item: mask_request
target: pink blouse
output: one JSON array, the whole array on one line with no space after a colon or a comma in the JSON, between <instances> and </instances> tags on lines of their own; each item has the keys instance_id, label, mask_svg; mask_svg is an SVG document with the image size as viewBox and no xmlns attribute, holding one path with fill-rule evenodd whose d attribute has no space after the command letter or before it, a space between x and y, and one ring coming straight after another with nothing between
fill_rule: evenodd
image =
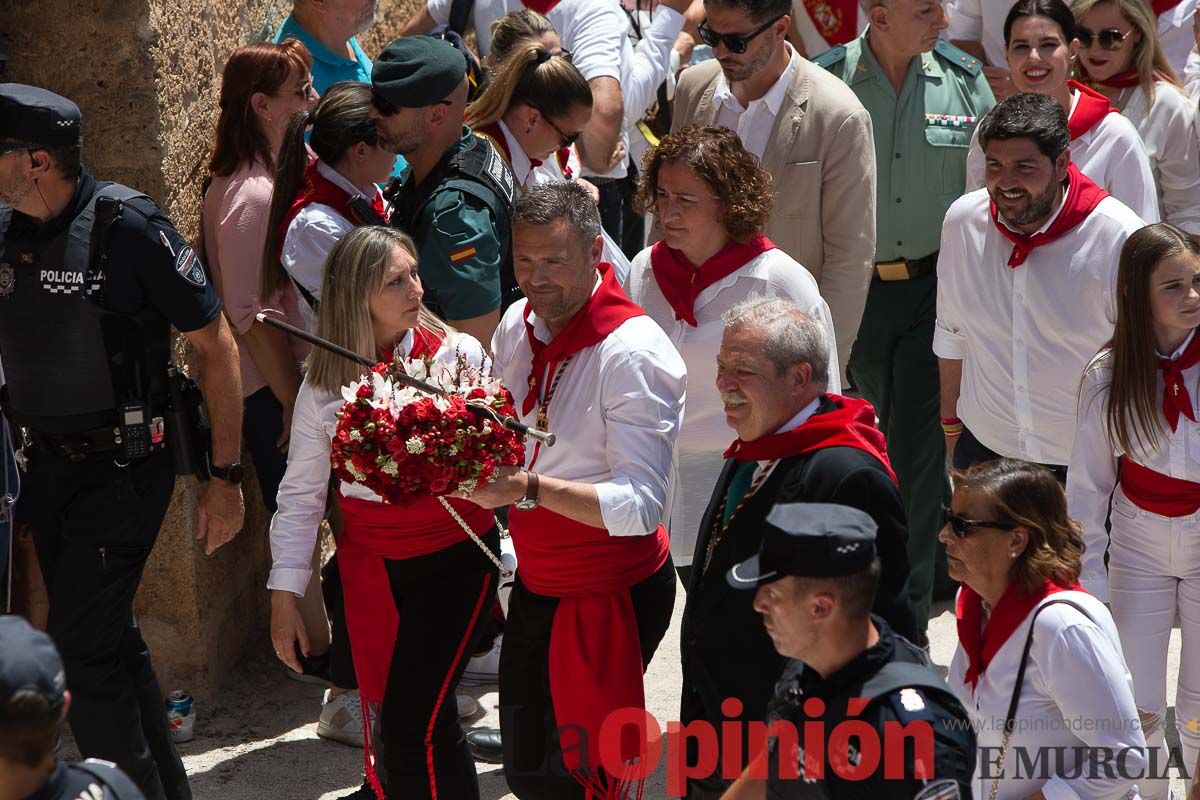
<instances>
[{"instance_id":1,"label":"pink blouse","mask_svg":"<svg viewBox=\"0 0 1200 800\"><path fill-rule=\"evenodd\" d=\"M284 320L300 329L305 327L296 291L291 285L264 304L259 299L262 265L273 186L273 176L261 161L256 160L252 165L243 167L226 177L214 177L204 198L203 213L203 231L206 259L225 312L239 343L243 396L248 397L268 385L241 342L241 337L250 329L257 313L265 308L282 311ZM297 366L308 353L308 344L289 336L290 346Z\"/></svg>"}]
</instances>

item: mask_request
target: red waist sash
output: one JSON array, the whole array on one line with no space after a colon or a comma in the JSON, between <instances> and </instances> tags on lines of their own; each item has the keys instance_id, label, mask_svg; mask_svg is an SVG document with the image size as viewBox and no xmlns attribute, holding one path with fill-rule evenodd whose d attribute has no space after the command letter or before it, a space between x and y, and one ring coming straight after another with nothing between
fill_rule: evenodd
<instances>
[{"instance_id":1,"label":"red waist sash","mask_svg":"<svg viewBox=\"0 0 1200 800\"><path fill-rule=\"evenodd\" d=\"M338 560L343 586L347 625L361 697L368 702L382 702L393 652L399 618L384 563L385 559L398 560L431 554L466 540L468 536L436 498L428 497L400 506L342 496L340 500L345 523L344 530L338 542ZM468 501L451 499L450 503L477 535L482 535L494 526L492 512Z\"/></svg>"},{"instance_id":2,"label":"red waist sash","mask_svg":"<svg viewBox=\"0 0 1200 800\"><path fill-rule=\"evenodd\" d=\"M1191 515L1200 509L1200 483L1175 478L1150 469L1127 458L1122 458L1120 486L1128 499L1141 509L1166 517L1179 517Z\"/></svg>"},{"instance_id":3,"label":"red waist sash","mask_svg":"<svg viewBox=\"0 0 1200 800\"><path fill-rule=\"evenodd\" d=\"M669 557L669 540L662 524L653 534L638 536L613 536L605 529L588 526L543 508L524 511L511 507L508 521L518 558L521 582L535 593L560 598L552 623L548 663L551 695L557 724L563 729L574 724L587 733L588 764L583 764L579 747L564 748L564 763L586 786L600 774L600 726L612 712L626 708L645 709L642 660L637 624L629 588L656 573ZM622 739L621 758L627 762L639 754L640 742ZM607 783L608 796L617 796L619 776Z\"/></svg>"}]
</instances>

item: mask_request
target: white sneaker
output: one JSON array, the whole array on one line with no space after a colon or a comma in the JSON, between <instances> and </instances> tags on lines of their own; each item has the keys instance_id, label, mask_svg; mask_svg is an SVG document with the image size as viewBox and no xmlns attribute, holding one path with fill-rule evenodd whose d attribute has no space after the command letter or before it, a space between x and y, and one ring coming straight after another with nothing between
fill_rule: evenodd
<instances>
[{"instance_id":1,"label":"white sneaker","mask_svg":"<svg viewBox=\"0 0 1200 800\"><path fill-rule=\"evenodd\" d=\"M498 673L503 634L499 634L495 639L491 648L487 653L475 656L471 658L460 681L460 685L467 686L478 686L498 683Z\"/></svg>"},{"instance_id":2,"label":"white sneaker","mask_svg":"<svg viewBox=\"0 0 1200 800\"><path fill-rule=\"evenodd\" d=\"M457 693L456 696L458 719L465 720L475 715L480 711L480 707L477 701L469 695Z\"/></svg>"},{"instance_id":3,"label":"white sneaker","mask_svg":"<svg viewBox=\"0 0 1200 800\"><path fill-rule=\"evenodd\" d=\"M359 691L349 691L330 700L330 690L325 691L317 728L318 736L333 741L357 748L363 747L363 719Z\"/></svg>"}]
</instances>

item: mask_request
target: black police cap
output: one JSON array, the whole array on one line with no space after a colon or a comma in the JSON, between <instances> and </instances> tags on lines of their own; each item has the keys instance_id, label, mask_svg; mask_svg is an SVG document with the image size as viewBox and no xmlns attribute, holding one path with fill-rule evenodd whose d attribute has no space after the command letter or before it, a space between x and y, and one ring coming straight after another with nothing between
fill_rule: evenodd
<instances>
[{"instance_id":1,"label":"black police cap","mask_svg":"<svg viewBox=\"0 0 1200 800\"><path fill-rule=\"evenodd\" d=\"M50 637L34 628L24 619L17 615L0 616L0 721L18 720L31 721L56 717L61 712L66 684L62 661ZM49 709L45 713L32 715L24 707L13 702L16 695L25 693L41 696Z\"/></svg>"},{"instance_id":2,"label":"black police cap","mask_svg":"<svg viewBox=\"0 0 1200 800\"><path fill-rule=\"evenodd\" d=\"M466 60L463 54L446 41L427 36L409 36L397 39L388 45L374 62L371 75L373 90L386 101L399 108L413 108L433 105L447 98L466 78Z\"/></svg>"},{"instance_id":3,"label":"black police cap","mask_svg":"<svg viewBox=\"0 0 1200 800\"><path fill-rule=\"evenodd\" d=\"M47 146L73 146L80 144L82 115L77 105L68 99L47 90L32 86L13 83L0 83L0 139L13 139L23 143Z\"/></svg>"},{"instance_id":4,"label":"black police cap","mask_svg":"<svg viewBox=\"0 0 1200 800\"><path fill-rule=\"evenodd\" d=\"M805 577L828 578L856 574L869 568L876 556L876 524L870 516L861 510L842 505L813 503L788 503L775 505L767 517L762 546L758 554L732 567L727 575L727 582L735 589L752 589L790 575Z\"/></svg>"}]
</instances>

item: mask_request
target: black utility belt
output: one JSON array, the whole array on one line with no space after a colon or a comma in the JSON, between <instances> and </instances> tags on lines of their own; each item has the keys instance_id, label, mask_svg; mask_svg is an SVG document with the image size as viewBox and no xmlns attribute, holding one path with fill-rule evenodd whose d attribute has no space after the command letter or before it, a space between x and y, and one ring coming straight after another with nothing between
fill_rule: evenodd
<instances>
[{"instance_id":1,"label":"black utility belt","mask_svg":"<svg viewBox=\"0 0 1200 800\"><path fill-rule=\"evenodd\" d=\"M64 434L44 432L26 427L19 428L22 446L50 453L71 461L83 461L93 458L104 457L124 461L130 461L147 457L165 447L165 428L163 417L156 417L140 426L124 425L106 426L83 431Z\"/></svg>"},{"instance_id":2,"label":"black utility belt","mask_svg":"<svg viewBox=\"0 0 1200 800\"><path fill-rule=\"evenodd\" d=\"M900 281L913 279L936 273L939 250L929 255L918 259L902 259L885 262L877 262L874 267L874 278L883 281Z\"/></svg>"}]
</instances>

